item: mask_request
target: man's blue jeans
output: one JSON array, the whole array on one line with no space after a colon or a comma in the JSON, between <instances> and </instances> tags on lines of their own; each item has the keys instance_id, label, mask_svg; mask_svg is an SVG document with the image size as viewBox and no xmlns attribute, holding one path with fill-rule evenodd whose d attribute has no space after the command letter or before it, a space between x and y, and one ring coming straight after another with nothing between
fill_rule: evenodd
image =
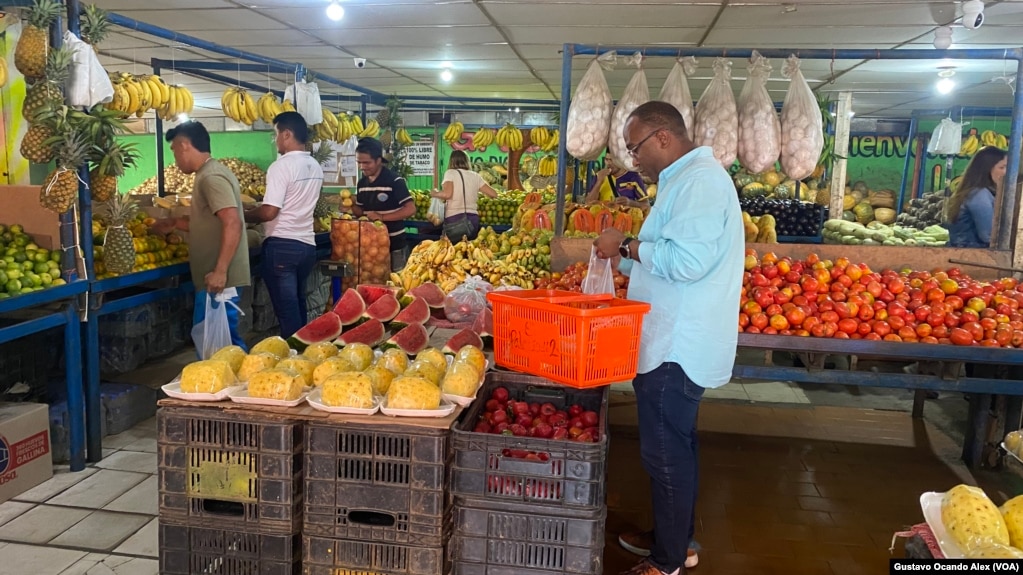
<instances>
[{"instance_id":1,"label":"man's blue jeans","mask_svg":"<svg viewBox=\"0 0 1023 575\"><path fill-rule=\"evenodd\" d=\"M654 520L654 543L649 560L667 574L681 568L683 573L689 542L693 541L698 478L697 416L704 389L690 380L681 367L674 363L664 363L649 373L637 375L633 381L637 402L641 458L644 468L650 477Z\"/></svg>"},{"instance_id":2,"label":"man's blue jeans","mask_svg":"<svg viewBox=\"0 0 1023 575\"><path fill-rule=\"evenodd\" d=\"M227 315L231 335L232 343L247 351L249 351L242 336L239 332L239 311L234 307L214 300L213 306L226 305ZM207 294L206 290L196 291L193 315L193 326L197 325L205 319L205 315ZM240 306L241 293L243 288L237 287L238 296L230 300L236 306ZM197 353L201 353L200 349Z\"/></svg>"},{"instance_id":3,"label":"man's blue jeans","mask_svg":"<svg viewBox=\"0 0 1023 575\"><path fill-rule=\"evenodd\" d=\"M308 322L306 303L306 284L316 262L316 251L315 246L294 240L270 237L263 242L262 247L261 276L269 294L274 311L280 325L280 335L284 338L290 337Z\"/></svg>"}]
</instances>

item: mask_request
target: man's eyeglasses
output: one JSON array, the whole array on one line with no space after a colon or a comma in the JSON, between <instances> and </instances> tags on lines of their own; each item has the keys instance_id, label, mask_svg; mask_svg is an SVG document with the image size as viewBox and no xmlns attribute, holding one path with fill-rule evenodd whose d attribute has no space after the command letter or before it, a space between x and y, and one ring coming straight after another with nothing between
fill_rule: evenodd
<instances>
[{"instance_id":1,"label":"man's eyeglasses","mask_svg":"<svg viewBox=\"0 0 1023 575\"><path fill-rule=\"evenodd\" d=\"M631 157L635 157L640 147L648 140L663 129L656 129L643 138L636 144L634 146L625 148L627 152Z\"/></svg>"}]
</instances>

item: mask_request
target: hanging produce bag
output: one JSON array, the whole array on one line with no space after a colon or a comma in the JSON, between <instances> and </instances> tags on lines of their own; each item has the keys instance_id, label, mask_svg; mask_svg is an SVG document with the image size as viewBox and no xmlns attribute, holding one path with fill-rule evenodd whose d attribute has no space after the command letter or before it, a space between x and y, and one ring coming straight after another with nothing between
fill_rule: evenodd
<instances>
[{"instance_id":1,"label":"hanging produce bag","mask_svg":"<svg viewBox=\"0 0 1023 575\"><path fill-rule=\"evenodd\" d=\"M783 75L791 79L791 83L784 101L781 116L782 138L781 163L784 171L792 180L801 180L811 175L815 169L824 145L823 121L819 107L811 89L800 71L800 60L792 54L787 60L783 70Z\"/></svg>"},{"instance_id":2,"label":"hanging produce bag","mask_svg":"<svg viewBox=\"0 0 1023 575\"><path fill-rule=\"evenodd\" d=\"M694 134L694 110L693 99L688 84L688 78L696 71L697 63L695 57L689 56L677 60L662 88L658 99L672 104L681 114L685 123L687 133Z\"/></svg>"},{"instance_id":3,"label":"hanging produce bag","mask_svg":"<svg viewBox=\"0 0 1023 575\"><path fill-rule=\"evenodd\" d=\"M91 108L97 104L111 102L114 94L114 89L107 73L90 45L81 40L70 31L66 31L63 40L65 47L73 51L72 65L66 91L68 105L75 107L84 107Z\"/></svg>"},{"instance_id":4,"label":"hanging produce bag","mask_svg":"<svg viewBox=\"0 0 1023 575\"><path fill-rule=\"evenodd\" d=\"M227 310L228 305L238 308L231 300L238 295L236 288L230 287L215 295L206 293L204 319L193 327L191 334L197 351L202 360L208 360L218 351L233 344ZM239 314L244 315L240 309Z\"/></svg>"},{"instance_id":5,"label":"hanging produce bag","mask_svg":"<svg viewBox=\"0 0 1023 575\"><path fill-rule=\"evenodd\" d=\"M584 161L596 160L606 148L610 130L613 100L602 67L612 68L616 59L615 52L608 52L592 61L576 89L576 93L570 104L567 122L566 151L575 158Z\"/></svg>"},{"instance_id":6,"label":"hanging produce bag","mask_svg":"<svg viewBox=\"0 0 1023 575\"><path fill-rule=\"evenodd\" d=\"M486 294L494 289L492 285L478 276L471 276L447 295L444 301L444 312L447 319L454 323L472 323L480 313L487 309L488 305Z\"/></svg>"},{"instance_id":7,"label":"hanging produce bag","mask_svg":"<svg viewBox=\"0 0 1023 575\"><path fill-rule=\"evenodd\" d=\"M385 284L390 276L390 242L387 227L381 222L372 222L364 220L340 219L333 219L330 234L332 248L331 259L346 262L354 275L344 278L345 287L354 287L354 284Z\"/></svg>"},{"instance_id":8,"label":"hanging produce bag","mask_svg":"<svg viewBox=\"0 0 1023 575\"><path fill-rule=\"evenodd\" d=\"M596 247L591 247L591 254L586 274L582 282L581 287L582 293L592 295L608 294L614 296L615 292L615 288L612 267L610 258L600 258L597 253Z\"/></svg>"},{"instance_id":9,"label":"hanging produce bag","mask_svg":"<svg viewBox=\"0 0 1023 575\"><path fill-rule=\"evenodd\" d=\"M748 68L749 72L739 99L738 159L741 165L752 174L758 174L774 167L779 157L781 149L781 125L772 100L765 86L772 68L768 60L762 57L757 51L753 51Z\"/></svg>"},{"instance_id":10,"label":"hanging produce bag","mask_svg":"<svg viewBox=\"0 0 1023 575\"><path fill-rule=\"evenodd\" d=\"M642 54L637 52L633 57L628 59L627 64L639 68L634 74L614 109L611 121L608 141L610 152L619 165L631 171L636 169L631 156L628 152L624 136L625 124L630 114L638 107L650 100L648 84L645 72L642 68Z\"/></svg>"},{"instance_id":11,"label":"hanging produce bag","mask_svg":"<svg viewBox=\"0 0 1023 575\"><path fill-rule=\"evenodd\" d=\"M935 129L928 144L927 152L931 154L942 155L954 155L958 154L962 146L962 133L963 125L954 121L950 118L944 118Z\"/></svg>"},{"instance_id":12,"label":"hanging produce bag","mask_svg":"<svg viewBox=\"0 0 1023 575\"><path fill-rule=\"evenodd\" d=\"M695 129L691 139L697 146L711 146L715 157L727 170L734 164L737 154L738 130L738 117L736 104L730 83L731 63L723 58L716 58L714 65L715 74L702 95L695 108Z\"/></svg>"},{"instance_id":13,"label":"hanging produce bag","mask_svg":"<svg viewBox=\"0 0 1023 575\"><path fill-rule=\"evenodd\" d=\"M313 126L322 122L323 118L322 112L323 108L317 84L315 82L311 83L302 80L287 87L285 93L285 99L291 100L294 104L297 112L302 115L308 125Z\"/></svg>"}]
</instances>

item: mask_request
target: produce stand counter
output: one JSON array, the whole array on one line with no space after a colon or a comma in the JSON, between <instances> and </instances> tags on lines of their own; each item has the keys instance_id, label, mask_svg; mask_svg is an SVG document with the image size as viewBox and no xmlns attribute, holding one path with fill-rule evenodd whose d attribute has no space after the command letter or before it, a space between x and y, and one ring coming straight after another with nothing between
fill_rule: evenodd
<instances>
[{"instance_id":1,"label":"produce stand counter","mask_svg":"<svg viewBox=\"0 0 1023 575\"><path fill-rule=\"evenodd\" d=\"M406 220L402 222L406 230L407 245L411 248L425 240L438 240L441 236L441 226L437 226L429 222L414 220ZM496 233L502 233L512 228L510 225L483 225L483 227L492 227ZM408 231L415 230L415 232Z\"/></svg>"}]
</instances>

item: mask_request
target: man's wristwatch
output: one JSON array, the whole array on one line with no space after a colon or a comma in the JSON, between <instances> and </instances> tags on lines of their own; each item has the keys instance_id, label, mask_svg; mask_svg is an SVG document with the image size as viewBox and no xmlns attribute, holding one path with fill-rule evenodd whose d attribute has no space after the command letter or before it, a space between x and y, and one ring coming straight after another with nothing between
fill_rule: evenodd
<instances>
[{"instance_id":1,"label":"man's wristwatch","mask_svg":"<svg viewBox=\"0 0 1023 575\"><path fill-rule=\"evenodd\" d=\"M619 252L622 257L626 259L631 259L631 238L626 237L621 243L619 248Z\"/></svg>"}]
</instances>

